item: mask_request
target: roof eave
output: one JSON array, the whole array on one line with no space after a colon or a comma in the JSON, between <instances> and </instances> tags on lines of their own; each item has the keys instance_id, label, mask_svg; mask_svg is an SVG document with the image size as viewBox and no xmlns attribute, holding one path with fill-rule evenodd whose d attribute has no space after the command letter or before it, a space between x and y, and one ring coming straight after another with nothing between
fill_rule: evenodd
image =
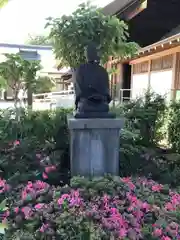
<instances>
[{"instance_id":1,"label":"roof eave","mask_svg":"<svg viewBox=\"0 0 180 240\"><path fill-rule=\"evenodd\" d=\"M102 10L105 15L115 15L119 14L125 10L126 9L133 4L137 2L139 2L139 0L116 0L112 2L103 8L103 10Z\"/></svg>"}]
</instances>

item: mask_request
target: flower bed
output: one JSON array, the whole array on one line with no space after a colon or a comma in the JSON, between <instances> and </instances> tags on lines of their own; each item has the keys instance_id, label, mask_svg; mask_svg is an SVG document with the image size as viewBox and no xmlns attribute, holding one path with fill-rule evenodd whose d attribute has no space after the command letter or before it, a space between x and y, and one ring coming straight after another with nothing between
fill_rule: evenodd
<instances>
[{"instance_id":1,"label":"flower bed","mask_svg":"<svg viewBox=\"0 0 180 240\"><path fill-rule=\"evenodd\" d=\"M151 240L155 239L166 240L180 239L180 193L169 190L167 186L163 186L153 181L142 178L131 179L131 178L114 179L108 178L96 179L91 181L81 178L72 179L71 187L52 187L46 183L40 181L30 182L24 187L20 187L16 195L10 204L10 209L6 212L6 216L4 220L9 225L5 235L7 239L27 239L31 240L60 239L66 240L73 239L80 239L87 240L92 239L96 240L103 239L127 239L134 240L138 239Z\"/></svg>"}]
</instances>

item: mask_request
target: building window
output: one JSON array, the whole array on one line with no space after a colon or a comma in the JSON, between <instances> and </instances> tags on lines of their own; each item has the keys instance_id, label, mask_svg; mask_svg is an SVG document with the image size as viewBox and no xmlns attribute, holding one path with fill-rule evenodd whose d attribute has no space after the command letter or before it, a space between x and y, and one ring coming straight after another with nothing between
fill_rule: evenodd
<instances>
[{"instance_id":1,"label":"building window","mask_svg":"<svg viewBox=\"0 0 180 240\"><path fill-rule=\"evenodd\" d=\"M135 64L134 66L133 64L133 74L137 74L144 73L148 72L148 61L146 61L144 62Z\"/></svg>"},{"instance_id":2,"label":"building window","mask_svg":"<svg viewBox=\"0 0 180 240\"><path fill-rule=\"evenodd\" d=\"M151 69L151 71L157 71L164 70L172 68L173 64L173 55L168 55L166 56L165 56L155 59L152 60Z\"/></svg>"}]
</instances>

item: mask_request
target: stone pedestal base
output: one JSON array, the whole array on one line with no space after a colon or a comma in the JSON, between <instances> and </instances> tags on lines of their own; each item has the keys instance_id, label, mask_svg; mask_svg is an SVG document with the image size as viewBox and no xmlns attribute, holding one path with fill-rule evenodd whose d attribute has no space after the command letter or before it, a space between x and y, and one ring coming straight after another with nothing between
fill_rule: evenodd
<instances>
[{"instance_id":1,"label":"stone pedestal base","mask_svg":"<svg viewBox=\"0 0 180 240\"><path fill-rule=\"evenodd\" d=\"M68 125L70 130L71 138L71 176L78 176L78 175L87 177L98 176L102 176L106 174L110 174L116 176L119 174L119 138L120 130L123 126L124 122L123 119L82 119L68 118Z\"/></svg>"}]
</instances>

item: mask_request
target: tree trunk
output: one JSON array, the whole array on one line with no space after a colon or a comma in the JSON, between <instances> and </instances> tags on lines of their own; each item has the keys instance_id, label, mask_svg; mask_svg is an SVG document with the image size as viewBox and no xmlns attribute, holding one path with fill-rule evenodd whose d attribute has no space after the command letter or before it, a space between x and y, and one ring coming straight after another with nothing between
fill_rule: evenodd
<instances>
[{"instance_id":1,"label":"tree trunk","mask_svg":"<svg viewBox=\"0 0 180 240\"><path fill-rule=\"evenodd\" d=\"M19 123L20 119L20 117L21 111L19 106L18 108L18 101L19 103L18 96L18 92L20 92L16 89L14 89L13 93L14 97L14 101L15 113L15 118Z\"/></svg>"},{"instance_id":2,"label":"tree trunk","mask_svg":"<svg viewBox=\"0 0 180 240\"><path fill-rule=\"evenodd\" d=\"M13 94L14 96L14 104L16 110L18 107L18 90L15 89Z\"/></svg>"},{"instance_id":3,"label":"tree trunk","mask_svg":"<svg viewBox=\"0 0 180 240\"><path fill-rule=\"evenodd\" d=\"M117 90L116 85L117 87L116 80L113 86L113 107L115 107L116 103L116 92Z\"/></svg>"},{"instance_id":4,"label":"tree trunk","mask_svg":"<svg viewBox=\"0 0 180 240\"><path fill-rule=\"evenodd\" d=\"M33 101L33 95L31 87L29 87L27 91L27 98L28 108L32 109Z\"/></svg>"}]
</instances>

